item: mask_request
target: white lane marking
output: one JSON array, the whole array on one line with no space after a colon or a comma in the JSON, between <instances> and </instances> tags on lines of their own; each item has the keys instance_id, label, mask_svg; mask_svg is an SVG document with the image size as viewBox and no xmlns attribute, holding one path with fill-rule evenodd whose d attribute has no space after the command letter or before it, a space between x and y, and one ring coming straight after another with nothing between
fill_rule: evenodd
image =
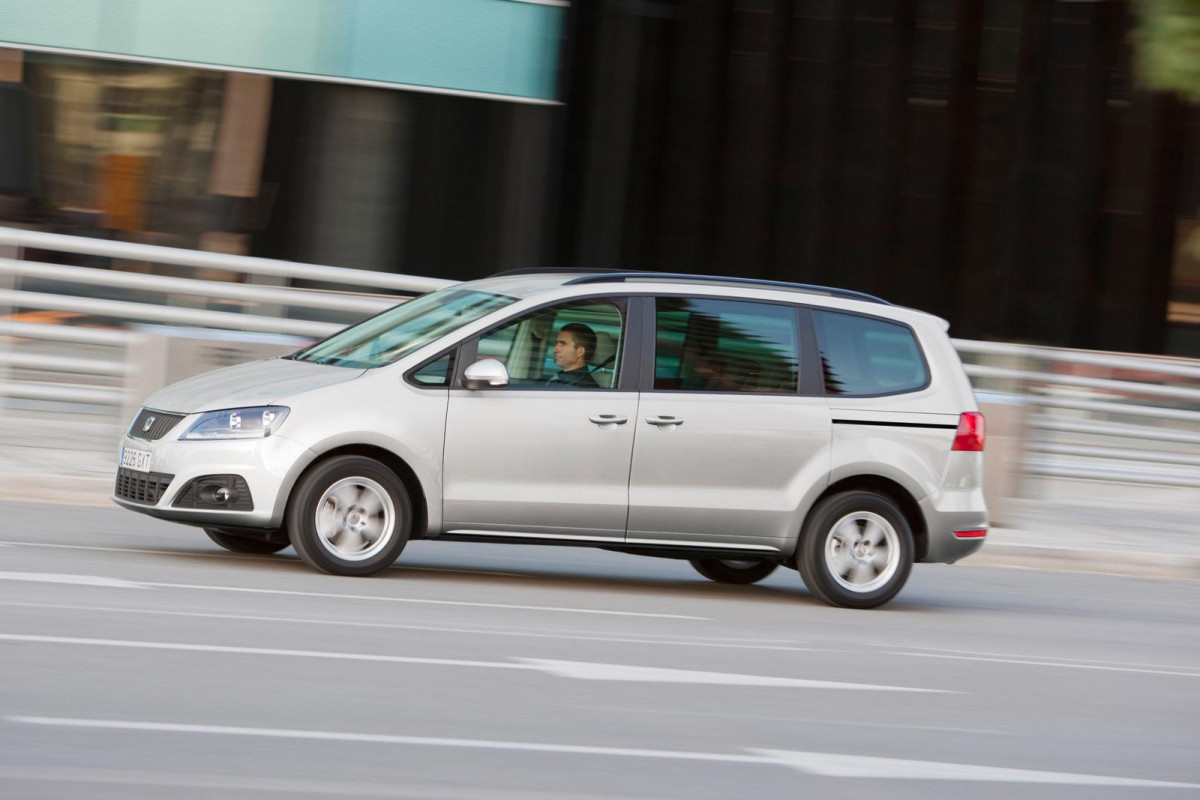
<instances>
[{"instance_id":1,"label":"white lane marking","mask_svg":"<svg viewBox=\"0 0 1200 800\"><path fill-rule=\"evenodd\" d=\"M155 582L145 582L144 585L161 588L175 588L208 591L217 591L335 599L346 599L403 603L442 605L496 609L541 611L546 612L620 616L630 617L711 621L711 618L672 614L558 607L495 603L425 599L330 593L321 593L302 591Z\"/></svg>"},{"instance_id":2,"label":"white lane marking","mask_svg":"<svg viewBox=\"0 0 1200 800\"><path fill-rule=\"evenodd\" d=\"M130 548L117 547L73 545L37 542L13 541L0 541L0 547L34 547L151 554L206 558L218 558L228 560L245 560L274 563L278 560L258 555L237 554L229 552L195 552L166 549ZM528 574L496 571L453 568L427 567L398 563L388 568L406 571L419 571L527 578L533 577Z\"/></svg>"},{"instance_id":3,"label":"white lane marking","mask_svg":"<svg viewBox=\"0 0 1200 800\"><path fill-rule=\"evenodd\" d=\"M853 652L841 649L756 644L754 639L747 643L711 641L662 636L613 635L609 636L538 632L522 630L505 630L395 623L352 621L264 615L172 611L157 609L111 607L87 605L0 601L0 606L51 609L105 613L119 613L248 621L254 621L420 631L564 640L639 644L798 652L839 653Z\"/></svg>"},{"instance_id":4,"label":"white lane marking","mask_svg":"<svg viewBox=\"0 0 1200 800\"><path fill-rule=\"evenodd\" d=\"M750 749L776 763L792 767L808 774L832 777L885 779L979 781L994 782L1176 788L1198 788L1199 784L1032 770L965 764L825 753Z\"/></svg>"},{"instance_id":5,"label":"white lane marking","mask_svg":"<svg viewBox=\"0 0 1200 800\"><path fill-rule=\"evenodd\" d=\"M36 768L13 766L0 766L0 781L37 781L51 783L72 783L164 787L216 790L230 790L259 793L282 793L288 796L315 794L330 797L384 797L394 799L402 797L436 797L436 794L412 793L400 789L394 784L341 783L334 781L314 781L310 779L278 779L243 776L205 775L111 769L72 768L60 766ZM95 793L93 789L85 793L81 791L77 796L89 796Z\"/></svg>"},{"instance_id":6,"label":"white lane marking","mask_svg":"<svg viewBox=\"0 0 1200 800\"><path fill-rule=\"evenodd\" d=\"M10 541L2 541L0 546L29 547L117 552L182 556L208 558L242 559L260 561L274 561L263 556L216 552L192 552L176 550L73 545L38 542Z\"/></svg>"},{"instance_id":7,"label":"white lane marking","mask_svg":"<svg viewBox=\"0 0 1200 800\"><path fill-rule=\"evenodd\" d=\"M535 666L555 676L584 680L748 686L886 691L932 693L959 693L946 690L790 678L624 665L528 658L519 658L518 661Z\"/></svg>"},{"instance_id":8,"label":"white lane marking","mask_svg":"<svg viewBox=\"0 0 1200 800\"><path fill-rule=\"evenodd\" d=\"M209 734L240 736L425 746L589 755L761 764L777 763L772 759L762 756L597 746L431 737L307 730L125 721L24 716L5 716L8 722L51 726L174 733Z\"/></svg>"},{"instance_id":9,"label":"white lane marking","mask_svg":"<svg viewBox=\"0 0 1200 800\"><path fill-rule=\"evenodd\" d=\"M854 721L802 716L789 712L774 714L753 714L741 712L687 711L644 706L628 707L607 703L603 705L574 705L570 708L585 711L603 711L608 713L651 714L657 716L676 716L731 720L750 720L809 725L827 725L905 730L917 730L1011 737L1026 735L1020 732L981 728L926 725L903 723L890 723L875 721Z\"/></svg>"},{"instance_id":10,"label":"white lane marking","mask_svg":"<svg viewBox=\"0 0 1200 800\"><path fill-rule=\"evenodd\" d=\"M1108 666L1093 664L1070 663L1024 659L974 656L960 656L947 654L888 651L887 655L982 662L1001 663L1087 670L1162 675L1200 678L1200 672L1191 672Z\"/></svg>"},{"instance_id":11,"label":"white lane marking","mask_svg":"<svg viewBox=\"0 0 1200 800\"><path fill-rule=\"evenodd\" d=\"M1025 659L1043 662L1062 662L1072 664L1086 664L1127 667L1138 667L1161 670L1195 670L1195 667L1170 664L1120 661L1022 654L925 647L906 645L906 651L922 652L980 657L996 657L1010 659ZM892 649L897 645L876 643L871 646Z\"/></svg>"},{"instance_id":12,"label":"white lane marking","mask_svg":"<svg viewBox=\"0 0 1200 800\"><path fill-rule=\"evenodd\" d=\"M11 723L90 729L235 736L494 750L781 766L827 777L928 780L946 780L1176 788L1200 788L1199 784L958 764L823 753L757 749L747 750L749 754L704 752L488 740L287 729L11 715L3 719Z\"/></svg>"},{"instance_id":13,"label":"white lane marking","mask_svg":"<svg viewBox=\"0 0 1200 800\"><path fill-rule=\"evenodd\" d=\"M0 641L98 646L122 648L147 649L251 655L267 655L342 660L448 666L459 666L518 670L534 670L534 666L507 662L494 662L395 656L289 649L248 647L126 640L15 634L0 634Z\"/></svg>"},{"instance_id":14,"label":"white lane marking","mask_svg":"<svg viewBox=\"0 0 1200 800\"><path fill-rule=\"evenodd\" d=\"M762 687L776 687L948 693L958 692L753 675L682 670L627 665L520 658L504 661L481 661L286 649L74 637L65 637L25 634L0 634L0 641L93 646L246 655L259 655L422 665L488 668L544 672L561 678L633 682L676 683Z\"/></svg>"},{"instance_id":15,"label":"white lane marking","mask_svg":"<svg viewBox=\"0 0 1200 800\"><path fill-rule=\"evenodd\" d=\"M123 580L98 576L70 574L23 572L0 572L0 580L79 585L134 589L149 589L146 585Z\"/></svg>"}]
</instances>

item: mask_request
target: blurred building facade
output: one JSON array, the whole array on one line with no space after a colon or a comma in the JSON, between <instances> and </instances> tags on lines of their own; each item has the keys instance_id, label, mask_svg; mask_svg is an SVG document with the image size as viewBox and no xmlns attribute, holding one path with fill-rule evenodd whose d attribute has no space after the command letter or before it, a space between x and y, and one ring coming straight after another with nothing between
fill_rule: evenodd
<instances>
[{"instance_id":1,"label":"blurred building facade","mask_svg":"<svg viewBox=\"0 0 1200 800\"><path fill-rule=\"evenodd\" d=\"M1049 0L537 0L354 0L154 1L104 5L103 0L0 1L0 221L65 232L451 278L469 278L523 265L617 267L731 274L831 284L869 291L948 317L957 336L1200 357L1200 111L1138 88L1131 67L1129 2L1062 3Z\"/></svg>"}]
</instances>

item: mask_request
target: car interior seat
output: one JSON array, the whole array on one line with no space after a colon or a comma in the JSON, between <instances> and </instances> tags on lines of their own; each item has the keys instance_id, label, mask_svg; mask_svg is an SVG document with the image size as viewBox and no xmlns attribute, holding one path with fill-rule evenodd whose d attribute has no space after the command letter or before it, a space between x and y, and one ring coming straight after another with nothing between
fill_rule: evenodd
<instances>
[{"instance_id":1,"label":"car interior seat","mask_svg":"<svg viewBox=\"0 0 1200 800\"><path fill-rule=\"evenodd\" d=\"M595 350L589 363L592 368L592 375L599 385L606 388L611 388L613 384L616 352L616 342L610 334L599 330L596 334L596 343Z\"/></svg>"}]
</instances>

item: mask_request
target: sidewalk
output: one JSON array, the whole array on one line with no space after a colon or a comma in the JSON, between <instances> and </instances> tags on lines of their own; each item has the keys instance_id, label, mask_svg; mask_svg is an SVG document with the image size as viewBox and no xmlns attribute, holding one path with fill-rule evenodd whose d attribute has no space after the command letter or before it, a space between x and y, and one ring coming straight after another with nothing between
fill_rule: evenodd
<instances>
[{"instance_id":1,"label":"sidewalk","mask_svg":"<svg viewBox=\"0 0 1200 800\"><path fill-rule=\"evenodd\" d=\"M991 528L985 547L960 564L1007 566L1079 572L1095 572L1141 577L1200 580L1200 508L1176 505L1121 504L1115 500L1123 493L1114 488L1114 502L1068 503L1045 500L1012 500L1011 525Z\"/></svg>"},{"instance_id":2,"label":"sidewalk","mask_svg":"<svg viewBox=\"0 0 1200 800\"><path fill-rule=\"evenodd\" d=\"M1100 573L1134 577L1185 580L1200 580L1200 553L1194 544L1178 540L1163 546L1151 546L1147 541L1155 535L1145 530L1129 531L1123 534L1106 530L1032 529L1023 528L992 528L981 551L958 563L971 566L998 566L1057 571Z\"/></svg>"}]
</instances>

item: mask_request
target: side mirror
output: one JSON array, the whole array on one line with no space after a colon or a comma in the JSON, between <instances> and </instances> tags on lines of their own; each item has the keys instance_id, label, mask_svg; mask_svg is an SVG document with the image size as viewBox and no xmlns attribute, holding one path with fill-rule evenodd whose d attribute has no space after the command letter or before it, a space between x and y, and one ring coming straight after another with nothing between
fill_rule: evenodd
<instances>
[{"instance_id":1,"label":"side mirror","mask_svg":"<svg viewBox=\"0 0 1200 800\"><path fill-rule=\"evenodd\" d=\"M490 387L500 387L508 385L510 381L510 376L504 364L496 359L485 359L476 362L467 367L463 374L464 380L467 388L472 390Z\"/></svg>"}]
</instances>

